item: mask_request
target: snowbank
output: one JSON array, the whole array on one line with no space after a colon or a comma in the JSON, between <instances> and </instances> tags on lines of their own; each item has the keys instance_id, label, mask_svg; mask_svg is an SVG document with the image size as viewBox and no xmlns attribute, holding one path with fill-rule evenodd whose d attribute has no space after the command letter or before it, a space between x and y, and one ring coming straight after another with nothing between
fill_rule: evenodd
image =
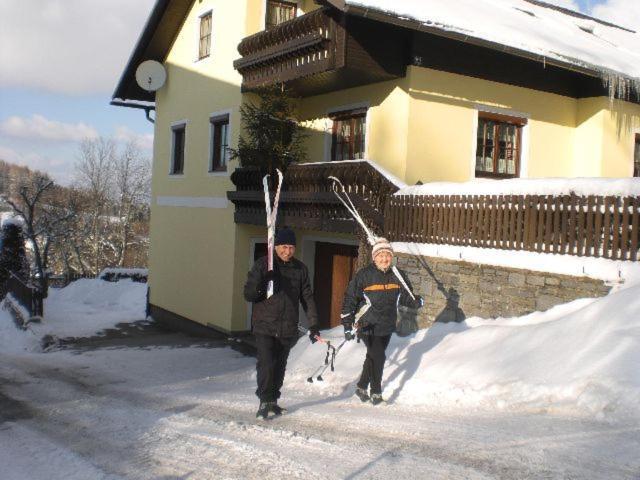
<instances>
[{"instance_id":1,"label":"snowbank","mask_svg":"<svg viewBox=\"0 0 640 480\"><path fill-rule=\"evenodd\" d=\"M30 323L25 331L19 330L2 302L0 313L0 351L18 352L41 352L41 339L47 334L58 338L92 336L106 329L111 328L120 323L128 323L145 319L146 284L134 282L128 279L117 282L110 282L97 279L80 279L61 289L49 289L49 296L45 301L45 316L42 323Z\"/></svg>"},{"instance_id":2,"label":"snowbank","mask_svg":"<svg viewBox=\"0 0 640 480\"><path fill-rule=\"evenodd\" d=\"M476 179L466 182L431 182L423 185L409 186L400 189L395 195L566 195L575 194L581 196L595 195L600 196L640 196L640 178L538 178L526 179L519 178L502 180L484 179Z\"/></svg>"},{"instance_id":3,"label":"snowbank","mask_svg":"<svg viewBox=\"0 0 640 480\"><path fill-rule=\"evenodd\" d=\"M566 413L577 411L602 418L640 418L640 285L635 285L600 299L585 299L519 318L487 320L471 318L460 324L437 324L408 338L393 337L387 352L387 363L383 384L385 398L396 403L415 406L423 405L452 408L534 409L544 411L562 410ZM353 390L365 353L364 345L351 342L338 354L335 372L323 374L324 381L305 385L309 394L319 389L334 394ZM287 382L290 387L299 386L324 359L325 347L302 341L293 349ZM341 341L341 328L327 333L338 345Z\"/></svg>"}]
</instances>

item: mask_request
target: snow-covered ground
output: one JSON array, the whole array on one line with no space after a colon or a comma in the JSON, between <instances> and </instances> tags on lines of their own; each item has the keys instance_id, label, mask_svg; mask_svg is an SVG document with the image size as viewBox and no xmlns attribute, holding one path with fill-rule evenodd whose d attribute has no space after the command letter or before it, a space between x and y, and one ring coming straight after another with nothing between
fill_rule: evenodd
<instances>
[{"instance_id":1,"label":"snow-covered ground","mask_svg":"<svg viewBox=\"0 0 640 480\"><path fill-rule=\"evenodd\" d=\"M122 322L133 322L144 318L145 285L126 280L116 283L82 279L61 290L52 290L46 305L47 320L25 332L17 330L6 311L0 311L0 462L3 479L285 479L361 479L416 478L422 479L553 478L639 479L640 471L640 284L628 284L602 299L584 299L524 317L492 320L471 318L460 324L441 324L406 338L394 337L389 348L384 382L386 403L376 407L356 401L352 394L364 353L363 345L351 341L338 353L335 372L325 372L323 382L305 380L324 359L326 347L301 339L291 354L282 402L290 411L284 417L264 422L255 420L255 360L232 349L194 340L192 346L118 347L87 350L72 349L42 352L38 341L44 336L89 336ZM339 328L323 335L337 344L342 341Z\"/></svg>"}]
</instances>

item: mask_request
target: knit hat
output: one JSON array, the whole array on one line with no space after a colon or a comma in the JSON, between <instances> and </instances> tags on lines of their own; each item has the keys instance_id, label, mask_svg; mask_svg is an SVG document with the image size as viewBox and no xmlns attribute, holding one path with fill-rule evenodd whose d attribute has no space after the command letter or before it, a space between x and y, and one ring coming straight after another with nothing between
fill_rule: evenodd
<instances>
[{"instance_id":1,"label":"knit hat","mask_svg":"<svg viewBox=\"0 0 640 480\"><path fill-rule=\"evenodd\" d=\"M386 251L392 255L394 254L393 249L390 243L387 239L383 238L378 238L375 242L372 248L372 260L381 252Z\"/></svg>"},{"instance_id":2,"label":"knit hat","mask_svg":"<svg viewBox=\"0 0 640 480\"><path fill-rule=\"evenodd\" d=\"M291 229L287 227L283 227L276 232L275 239L275 246L282 245L291 245L296 246L296 240L295 233Z\"/></svg>"}]
</instances>

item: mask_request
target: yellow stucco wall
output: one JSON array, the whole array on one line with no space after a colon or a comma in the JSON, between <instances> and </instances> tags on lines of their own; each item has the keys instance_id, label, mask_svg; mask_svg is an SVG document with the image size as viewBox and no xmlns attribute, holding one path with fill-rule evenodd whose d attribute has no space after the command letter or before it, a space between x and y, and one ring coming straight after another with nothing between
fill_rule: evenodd
<instances>
[{"instance_id":1,"label":"yellow stucco wall","mask_svg":"<svg viewBox=\"0 0 640 480\"><path fill-rule=\"evenodd\" d=\"M236 146L240 127L239 107L243 98L239 89L241 77L233 68L233 60L238 59L237 45L247 33L237 27L245 22L244 2L228 2L224 0L204 0L195 3L165 62L168 75L166 85L157 92L152 189L150 268L151 303L203 324L213 324L225 330L234 330L231 320L236 303L229 302L237 288L234 261L236 246L236 233L233 221L233 205L228 203L226 208L214 208L226 204L226 192L234 188L228 176L237 166L237 160L230 163L227 174L209 174L209 118L213 112L228 111L230 115L230 145ZM184 175L169 175L171 148L171 125L184 119L187 123ZM212 37L210 57L197 62L199 15L212 10ZM196 203L209 206L173 206L177 204L192 205Z\"/></svg>"}]
</instances>

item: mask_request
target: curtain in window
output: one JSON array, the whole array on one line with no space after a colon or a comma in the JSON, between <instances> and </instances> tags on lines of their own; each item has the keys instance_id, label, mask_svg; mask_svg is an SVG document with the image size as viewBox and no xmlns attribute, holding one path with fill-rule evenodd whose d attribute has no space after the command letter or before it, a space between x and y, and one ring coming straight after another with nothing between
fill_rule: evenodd
<instances>
[{"instance_id":1,"label":"curtain in window","mask_svg":"<svg viewBox=\"0 0 640 480\"><path fill-rule=\"evenodd\" d=\"M211 31L212 25L212 14L210 13L201 17L200 26L200 33L199 56L200 59L210 56Z\"/></svg>"}]
</instances>

